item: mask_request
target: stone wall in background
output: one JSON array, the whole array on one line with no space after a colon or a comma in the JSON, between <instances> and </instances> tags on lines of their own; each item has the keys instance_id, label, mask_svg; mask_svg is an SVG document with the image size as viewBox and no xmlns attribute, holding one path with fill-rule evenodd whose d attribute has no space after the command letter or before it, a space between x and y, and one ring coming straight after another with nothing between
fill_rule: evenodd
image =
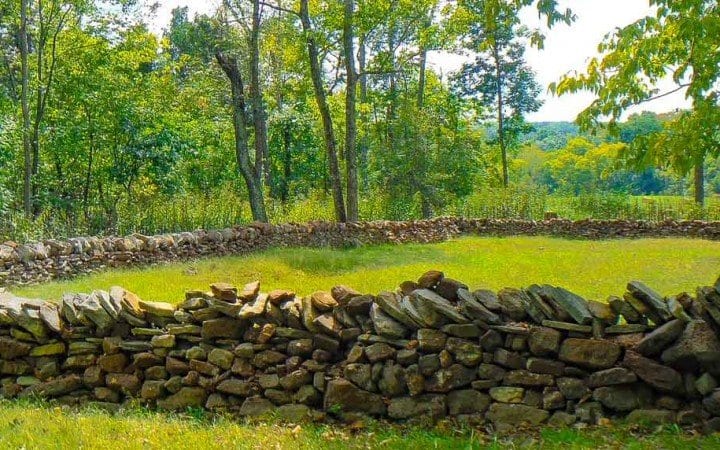
<instances>
[{"instance_id":1,"label":"stone wall in background","mask_svg":"<svg viewBox=\"0 0 720 450\"><path fill-rule=\"evenodd\" d=\"M453 218L440 218L426 221L393 222L389 221L342 224L324 222L278 225L256 224L213 231L200 231L148 236L137 234L126 237L104 237L74 238L66 241L48 240L43 242L22 244L7 242L0 244L0 285L26 284L90 273L106 268L149 264L166 261L186 260L199 257L246 253L271 247L304 246L316 247L329 246L337 247L389 243L420 243L437 242L461 235L543 235L594 239L603 238L688 237L720 240L720 222L684 221L649 222L635 221L572 221L557 219L543 221L499 220Z\"/></svg>"},{"instance_id":2,"label":"stone wall in background","mask_svg":"<svg viewBox=\"0 0 720 450\"><path fill-rule=\"evenodd\" d=\"M0 294L0 365L1 395L6 398L40 397L71 405L90 404L113 410L127 403L172 410L195 407L247 416L271 415L293 423L304 420L355 421L366 415L396 421L422 421L452 417L470 424L503 431L526 425L600 424L616 418L655 423L675 423L705 431L720 430L720 340L720 281L694 293L663 297L640 282L630 282L623 297L611 297L604 303L589 301L560 287L532 285L524 289L470 291L464 284L431 270L415 281L404 281L395 292L364 295L341 285L303 298L283 289L261 294L257 281L239 289L229 284L212 284L210 292L192 291L177 305L145 301L121 287L84 294L66 294L58 304Z\"/></svg>"}]
</instances>

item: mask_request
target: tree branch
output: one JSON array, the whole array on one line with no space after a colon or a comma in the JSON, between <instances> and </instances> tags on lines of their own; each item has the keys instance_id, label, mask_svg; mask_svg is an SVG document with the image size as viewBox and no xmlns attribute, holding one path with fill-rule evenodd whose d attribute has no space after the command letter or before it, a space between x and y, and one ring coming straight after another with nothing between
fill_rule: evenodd
<instances>
[{"instance_id":1,"label":"tree branch","mask_svg":"<svg viewBox=\"0 0 720 450\"><path fill-rule=\"evenodd\" d=\"M286 8L283 7L278 4L273 4L262 1L260 1L260 5L269 7L277 11L283 12L294 15L299 17L300 13L297 11Z\"/></svg>"}]
</instances>

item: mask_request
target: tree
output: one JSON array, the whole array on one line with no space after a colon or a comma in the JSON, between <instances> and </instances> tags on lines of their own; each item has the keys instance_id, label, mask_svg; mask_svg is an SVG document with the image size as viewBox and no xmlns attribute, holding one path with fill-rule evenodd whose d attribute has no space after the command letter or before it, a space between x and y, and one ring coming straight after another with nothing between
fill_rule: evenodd
<instances>
[{"instance_id":1,"label":"tree","mask_svg":"<svg viewBox=\"0 0 720 450\"><path fill-rule=\"evenodd\" d=\"M651 0L650 4L656 8L656 14L642 18L608 35L599 47L601 54L590 61L584 74L567 74L549 88L558 95L588 90L597 97L578 117L577 121L584 128L597 128L604 117L610 117L610 128L615 129L616 122L626 110L632 106L652 101L683 90L693 104L693 111L684 116L698 127L693 132L701 142L693 140L697 145L693 147L675 138L678 128L684 128L688 123L677 123L668 130L655 133L648 138L649 145L632 159L645 162L668 163L682 174L693 168L695 184L695 201L701 205L704 201L704 162L710 156L717 156L720 152L717 142L711 144L712 136L717 136L718 81L720 77L720 54L717 50L717 37L720 33L720 7L715 0ZM670 75L676 86L667 92L660 92L656 86ZM673 156L668 158L668 150Z\"/></svg>"},{"instance_id":2,"label":"tree","mask_svg":"<svg viewBox=\"0 0 720 450\"><path fill-rule=\"evenodd\" d=\"M323 80L323 72L320 57L320 52L311 20L308 0L300 0L300 8L299 15L307 47L311 78L316 101L320 114L323 126L323 136L326 149L333 201L336 220L343 222L347 222L347 214L344 199L336 144L335 132Z\"/></svg>"},{"instance_id":3,"label":"tree","mask_svg":"<svg viewBox=\"0 0 720 450\"><path fill-rule=\"evenodd\" d=\"M355 66L354 25L355 5L354 0L344 0L343 29L343 42L346 76L345 129L345 149L347 196L347 219L352 222L357 222L359 218L359 200L357 147L357 128L356 119L357 115L356 104L358 75Z\"/></svg>"},{"instance_id":4,"label":"tree","mask_svg":"<svg viewBox=\"0 0 720 450\"><path fill-rule=\"evenodd\" d=\"M463 47L476 55L473 63L465 63L455 78L455 88L461 95L479 100L481 106L494 113L497 127L497 144L500 150L502 162L502 182L505 187L509 185L508 150L516 146L518 136L526 129L523 117L525 113L537 111L542 103L537 99L541 89L534 78L534 73L524 62L524 49L527 41L541 48L545 37L537 30L531 31L520 25L518 14L523 7L536 5L539 15L545 16L549 27L558 22L570 23L575 19L571 11L559 12L555 1L511 0L460 0L452 13L447 26L460 36Z\"/></svg>"}]
</instances>

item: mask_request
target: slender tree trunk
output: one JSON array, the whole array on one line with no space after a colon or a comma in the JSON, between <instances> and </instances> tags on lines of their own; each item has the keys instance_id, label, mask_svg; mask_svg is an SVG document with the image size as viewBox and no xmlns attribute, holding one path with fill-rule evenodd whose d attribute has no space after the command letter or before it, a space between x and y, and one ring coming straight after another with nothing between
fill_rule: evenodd
<instances>
[{"instance_id":1,"label":"slender tree trunk","mask_svg":"<svg viewBox=\"0 0 720 450\"><path fill-rule=\"evenodd\" d=\"M365 105L368 101L368 94L367 75L364 73L366 68L366 46L365 42L366 36L362 35L360 38L358 56L358 61L360 74L358 78L360 94L360 103ZM368 189L369 182L368 171L368 157L369 149L367 137L367 131L362 133L359 144L359 169L362 187L364 191ZM361 124L365 124L367 120L366 114L361 113Z\"/></svg>"},{"instance_id":2,"label":"slender tree trunk","mask_svg":"<svg viewBox=\"0 0 720 450\"><path fill-rule=\"evenodd\" d=\"M322 70L319 58L319 51L313 33L312 25L310 21L308 0L300 0L300 16L303 29L306 36L309 57L311 77L313 83L314 93L323 125L328 167L336 219L340 222L346 222L347 220L338 159L334 132L330 112L322 79Z\"/></svg>"},{"instance_id":3,"label":"slender tree trunk","mask_svg":"<svg viewBox=\"0 0 720 450\"><path fill-rule=\"evenodd\" d=\"M351 222L357 222L359 218L359 212L357 158L356 142L357 138L356 115L356 103L357 75L355 65L353 24L354 8L354 0L344 0L343 40L345 56L346 80L346 99L345 106L346 126L345 145L347 188L347 219Z\"/></svg>"},{"instance_id":4,"label":"slender tree trunk","mask_svg":"<svg viewBox=\"0 0 720 450\"><path fill-rule=\"evenodd\" d=\"M260 78L260 41L259 43L261 21L260 0L253 0L251 39L251 88L253 115L253 120L255 135L255 170L257 175L257 179L261 184L261 190L263 181L269 186L270 184L270 173L269 154L267 130L267 124Z\"/></svg>"},{"instance_id":5,"label":"slender tree trunk","mask_svg":"<svg viewBox=\"0 0 720 450\"><path fill-rule=\"evenodd\" d=\"M89 147L89 154L85 180L82 193L83 199L83 212L86 222L90 222L89 205L89 196L92 180L92 172L94 160L95 142L95 136L93 128L92 116L89 108L86 104L85 110L88 127Z\"/></svg>"},{"instance_id":6,"label":"slender tree trunk","mask_svg":"<svg viewBox=\"0 0 720 450\"><path fill-rule=\"evenodd\" d=\"M28 23L27 12L28 7L27 0L21 0L21 14L20 35L21 75L21 98L22 120L22 132L24 171L23 184L23 208L26 216L31 217L33 211L32 204L32 159L31 136L31 123L29 107L29 65L28 61L29 53L28 34L27 27Z\"/></svg>"},{"instance_id":7,"label":"slender tree trunk","mask_svg":"<svg viewBox=\"0 0 720 450\"><path fill-rule=\"evenodd\" d=\"M504 101L502 87L502 72L499 51L496 45L493 47L496 73L496 89L497 105L498 135L498 141L501 153L502 160L503 186L507 188L509 185L509 177L507 151L505 139L504 120Z\"/></svg>"},{"instance_id":8,"label":"slender tree trunk","mask_svg":"<svg viewBox=\"0 0 720 450\"><path fill-rule=\"evenodd\" d=\"M704 159L705 159L703 154L699 154L695 159L694 170L694 192L695 202L699 205L704 205L705 197L705 189L704 185L705 181L704 166Z\"/></svg>"},{"instance_id":9,"label":"slender tree trunk","mask_svg":"<svg viewBox=\"0 0 720 450\"><path fill-rule=\"evenodd\" d=\"M238 67L236 59L225 55L217 51L215 55L220 66L231 83L233 115L233 124L234 128L236 161L239 170L247 186L253 219L260 222L268 222L264 203L263 192L249 158L248 139L246 127L247 121L245 110L244 87L241 74Z\"/></svg>"},{"instance_id":10,"label":"slender tree trunk","mask_svg":"<svg viewBox=\"0 0 720 450\"><path fill-rule=\"evenodd\" d=\"M292 160L291 145L291 138L290 131L286 128L282 130L283 140L283 145L284 149L283 156L283 176L281 184L281 201L284 205L288 202L289 196L289 191L290 179L292 175L292 168L291 164Z\"/></svg>"},{"instance_id":11,"label":"slender tree trunk","mask_svg":"<svg viewBox=\"0 0 720 450\"><path fill-rule=\"evenodd\" d=\"M417 107L419 111L422 111L424 107L424 103L426 80L427 50L425 46L422 46L420 50L420 60L417 97ZM418 186L421 199L421 212L424 219L430 219L433 215L433 209L429 197L428 188L423 180L419 179L418 182ZM425 143L424 135L418 143L417 148L422 148L420 142ZM424 161L425 155L419 155Z\"/></svg>"}]
</instances>

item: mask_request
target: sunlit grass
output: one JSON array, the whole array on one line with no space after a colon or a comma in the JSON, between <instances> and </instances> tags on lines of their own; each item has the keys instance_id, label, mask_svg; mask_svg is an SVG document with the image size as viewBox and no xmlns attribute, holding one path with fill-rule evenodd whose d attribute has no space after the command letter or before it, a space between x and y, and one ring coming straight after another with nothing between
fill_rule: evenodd
<instances>
[{"instance_id":1,"label":"sunlit grass","mask_svg":"<svg viewBox=\"0 0 720 450\"><path fill-rule=\"evenodd\" d=\"M627 282L634 279L642 280L663 294L676 294L682 291L693 291L697 286L711 284L720 274L720 242L685 239L606 240L600 241L572 240L541 237L520 237L498 238L465 237L447 242L428 245L387 245L348 249L274 249L244 256L205 259L191 262L165 264L149 268L113 270L71 280L11 289L19 295L57 300L65 292L88 292L94 289L106 289L113 285L121 285L150 300L179 302L186 290L207 288L210 283L222 280L240 285L256 279L261 280L263 289L289 288L303 295L342 283L371 294L394 288L403 280L416 278L427 269L443 270L447 276L462 280L473 288L488 288L497 290L506 286L519 287L535 283L546 283L563 286L589 298L602 300L611 295L623 294Z\"/></svg>"},{"instance_id":2,"label":"sunlit grass","mask_svg":"<svg viewBox=\"0 0 720 450\"><path fill-rule=\"evenodd\" d=\"M510 436L489 434L483 429L471 429L448 422L443 422L433 427L396 426L368 420L360 430L350 429L340 424L330 425L308 424L281 424L271 420L250 422L229 416L215 417L205 414L166 414L133 408L114 414L87 408L76 410L50 406L41 403L0 401L0 448L7 449L105 449L109 448L140 449L330 449L342 448L363 449L477 449L524 448L601 449L716 448L720 443L718 436L700 437L674 427L639 429L623 425L583 429L547 429L540 431L522 431Z\"/></svg>"}]
</instances>

